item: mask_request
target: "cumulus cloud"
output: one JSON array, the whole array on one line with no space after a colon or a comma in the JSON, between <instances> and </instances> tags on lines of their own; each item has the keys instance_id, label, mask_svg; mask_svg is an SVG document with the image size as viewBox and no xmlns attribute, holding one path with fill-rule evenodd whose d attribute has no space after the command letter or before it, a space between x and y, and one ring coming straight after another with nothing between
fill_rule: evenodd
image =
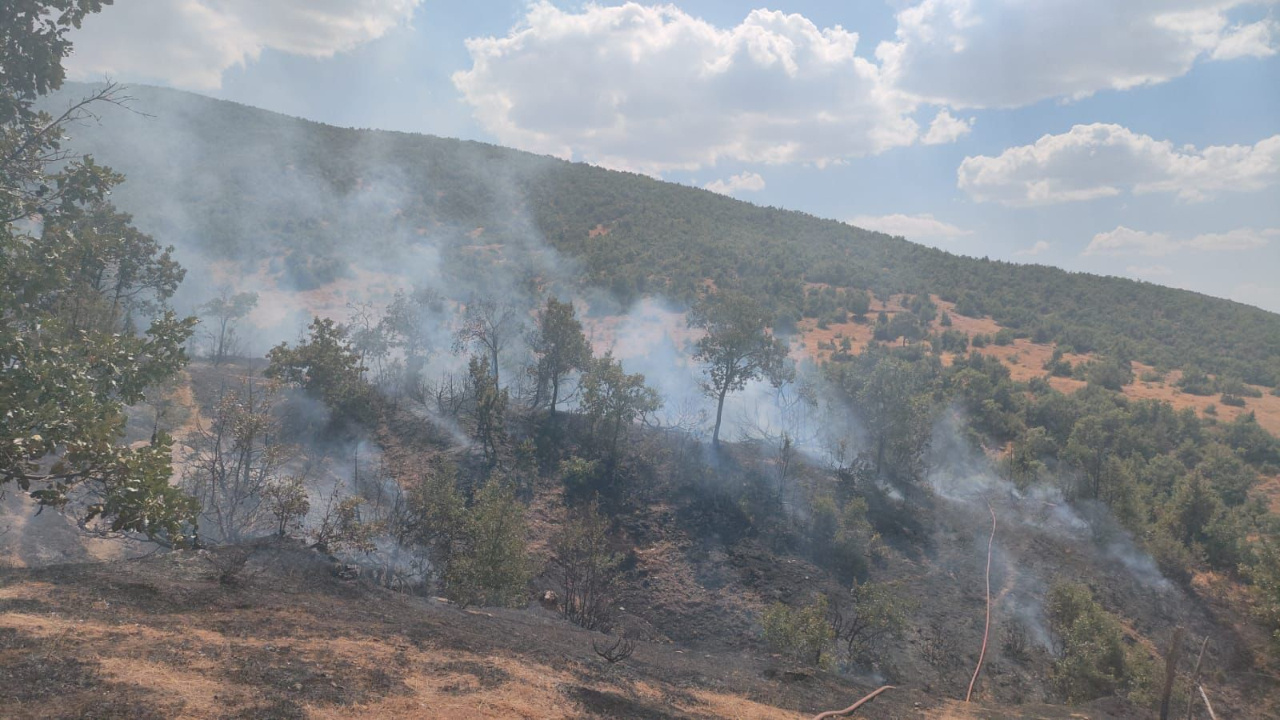
<instances>
[{"instance_id":1,"label":"cumulus cloud","mask_svg":"<svg viewBox=\"0 0 1280 720\"><path fill-rule=\"evenodd\" d=\"M409 19L421 0L172 0L128 0L87 19L82 29L71 35L75 51L66 64L71 78L93 80L105 76L148 79L195 89L218 89L226 69L256 60L265 49L312 57L329 57L378 38Z\"/></svg>"},{"instance_id":2,"label":"cumulus cloud","mask_svg":"<svg viewBox=\"0 0 1280 720\"><path fill-rule=\"evenodd\" d=\"M1198 60L1270 55L1275 52L1270 20L1234 27L1227 16L1235 7L1268 5L1272 0L1020 0L917 0L898 11L896 37L880 44L875 52L889 81L926 101L958 107L1017 107L1050 98L1081 98L1105 89L1121 90L1168 81L1186 74Z\"/></svg>"},{"instance_id":3,"label":"cumulus cloud","mask_svg":"<svg viewBox=\"0 0 1280 720\"><path fill-rule=\"evenodd\" d=\"M672 5L649 7L632 2L614 7L588 5L579 12L566 12L544 2L532 5L521 23L503 37L472 38L466 42L473 66L452 78L479 122L501 142L528 150L651 173L716 165L721 160L767 163L812 163L820 166L917 142L920 127L908 116L917 106L884 81L878 65L855 54L859 35L839 27L820 28L801 15L755 9L735 27L721 28L687 14Z\"/></svg>"},{"instance_id":4,"label":"cumulus cloud","mask_svg":"<svg viewBox=\"0 0 1280 720\"><path fill-rule=\"evenodd\" d=\"M948 240L972 234L972 231L963 229L955 225L938 220L930 214L914 215L892 214L882 216L860 215L850 219L850 224L867 229L910 239L941 239Z\"/></svg>"},{"instance_id":5,"label":"cumulus cloud","mask_svg":"<svg viewBox=\"0 0 1280 720\"><path fill-rule=\"evenodd\" d=\"M766 185L764 178L759 173L744 172L726 179L718 179L706 184L704 188L713 192L728 195L732 195L743 192L757 192L764 189Z\"/></svg>"},{"instance_id":6,"label":"cumulus cloud","mask_svg":"<svg viewBox=\"0 0 1280 720\"><path fill-rule=\"evenodd\" d=\"M961 120L954 117L944 108L936 115L922 141L925 145L945 144L954 142L971 131L974 120L971 118L967 120Z\"/></svg>"},{"instance_id":7,"label":"cumulus cloud","mask_svg":"<svg viewBox=\"0 0 1280 720\"><path fill-rule=\"evenodd\" d=\"M1256 249L1267 245L1270 238L1280 236L1280 229L1267 229L1259 231L1252 228L1242 228L1223 233L1211 233L1199 235L1187 241L1186 246L1195 249L1209 251L1232 251Z\"/></svg>"},{"instance_id":8,"label":"cumulus cloud","mask_svg":"<svg viewBox=\"0 0 1280 720\"><path fill-rule=\"evenodd\" d=\"M1115 196L1127 191L1135 193L1173 193L1183 200L1202 200L1225 191L1258 191L1280 181L1280 134L1251 145L1211 146L1199 149L1189 146L1178 148L1168 141L1159 141L1116 124L1075 125L1068 133L1043 136L1033 144L1008 148L998 156L966 157L958 169L958 186L979 202L998 202L1013 206L1043 205Z\"/></svg>"},{"instance_id":9,"label":"cumulus cloud","mask_svg":"<svg viewBox=\"0 0 1280 720\"><path fill-rule=\"evenodd\" d=\"M1186 240L1176 240L1166 233L1135 230L1121 225L1112 231L1096 234L1082 254L1087 255L1132 255L1163 256L1184 248L1202 251L1217 252L1242 251L1256 249L1267 245L1270 238L1280 236L1280 229L1256 230L1252 228L1241 228L1222 233L1201 234Z\"/></svg>"},{"instance_id":10,"label":"cumulus cloud","mask_svg":"<svg viewBox=\"0 0 1280 720\"><path fill-rule=\"evenodd\" d=\"M1042 240L1036 242L1029 248L1022 249L1014 252L1014 254L1018 256L1034 256L1042 254L1050 249L1050 243Z\"/></svg>"},{"instance_id":11,"label":"cumulus cloud","mask_svg":"<svg viewBox=\"0 0 1280 720\"><path fill-rule=\"evenodd\" d=\"M1085 255L1108 255L1131 254L1158 256L1168 254L1177 248L1177 244L1166 233L1139 231L1121 225L1111 231L1096 234L1083 253Z\"/></svg>"}]
</instances>

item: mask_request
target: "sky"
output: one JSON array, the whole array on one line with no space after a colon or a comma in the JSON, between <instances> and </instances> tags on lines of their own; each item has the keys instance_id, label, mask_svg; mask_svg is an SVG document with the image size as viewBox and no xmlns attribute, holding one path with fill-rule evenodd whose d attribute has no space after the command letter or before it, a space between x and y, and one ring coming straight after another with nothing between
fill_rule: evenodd
<instances>
[{"instance_id":1,"label":"sky","mask_svg":"<svg viewBox=\"0 0 1280 720\"><path fill-rule=\"evenodd\" d=\"M876 229L956 253L1144 280L1224 297L1280 312L1280 0L796 0L761 4L719 0L649 3L398 0L118 0L74 34L69 78L166 85L340 126L399 130L479 140L635 172Z\"/></svg>"}]
</instances>

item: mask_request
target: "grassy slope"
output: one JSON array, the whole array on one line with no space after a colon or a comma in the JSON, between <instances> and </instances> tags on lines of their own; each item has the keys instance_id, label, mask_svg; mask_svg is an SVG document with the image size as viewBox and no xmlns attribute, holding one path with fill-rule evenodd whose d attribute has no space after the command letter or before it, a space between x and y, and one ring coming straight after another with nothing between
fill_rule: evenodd
<instances>
[{"instance_id":1,"label":"grassy slope","mask_svg":"<svg viewBox=\"0 0 1280 720\"><path fill-rule=\"evenodd\" d=\"M498 247L515 268L537 267L530 259L538 235L576 262L587 278L625 301L653 291L688 301L709 277L719 286L739 286L768 300L781 317L799 318L807 281L874 290L878 294L928 291L952 301L966 295L1001 325L1063 343L1081 352L1128 347L1135 360L1172 367L1194 365L1268 386L1280 381L1280 316L1241 304L1141 282L963 257L806 214L756 206L698 189L478 143L422 135L342 129L177 91L138 86L133 106L152 118L108 108L101 123L77 129L74 143L130 177L115 199L146 229L166 241L200 248L211 256L269 260L300 287L315 287L343 274L350 259L382 258L393 264L413 245ZM473 253L444 253L451 275L483 274L487 268ZM85 86L70 86L63 96L81 94Z\"/></svg>"}]
</instances>

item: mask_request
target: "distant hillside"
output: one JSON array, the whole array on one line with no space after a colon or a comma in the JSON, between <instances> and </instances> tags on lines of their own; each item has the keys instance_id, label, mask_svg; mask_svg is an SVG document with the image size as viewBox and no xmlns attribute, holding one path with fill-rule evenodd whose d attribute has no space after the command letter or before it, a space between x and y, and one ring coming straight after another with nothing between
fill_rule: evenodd
<instances>
[{"instance_id":1,"label":"distant hillside","mask_svg":"<svg viewBox=\"0 0 1280 720\"><path fill-rule=\"evenodd\" d=\"M883 299L894 293L932 293L970 316L988 316L1020 336L1059 344L1071 352L1115 354L1161 368L1197 368L1272 388L1280 383L1280 315L1230 301L1139 282L959 256L798 212L760 207L694 188L474 142L402 133L342 129L187 93L150 87L132 87L134 113L109 108L99 124L78 128L72 143L129 176L115 199L148 233L208 257L261 262L299 289L314 289L351 274L351 264L479 283L498 264L517 280L537 284L554 272L565 278L581 276L625 303L649 293L687 302L709 280L719 287L735 286L768 300L783 328L821 312L813 296L816 287L868 289ZM51 104L85 93L86 85L69 85ZM576 265L564 265L541 241Z\"/></svg>"}]
</instances>

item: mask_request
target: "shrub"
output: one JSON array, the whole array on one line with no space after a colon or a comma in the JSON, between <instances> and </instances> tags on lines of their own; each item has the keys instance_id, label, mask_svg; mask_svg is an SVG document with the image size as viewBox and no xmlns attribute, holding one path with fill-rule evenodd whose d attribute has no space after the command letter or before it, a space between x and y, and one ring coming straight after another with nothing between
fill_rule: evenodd
<instances>
[{"instance_id":1,"label":"shrub","mask_svg":"<svg viewBox=\"0 0 1280 720\"><path fill-rule=\"evenodd\" d=\"M1077 703L1119 694L1129 695L1147 690L1151 683L1150 663L1140 650L1126 646L1121 625L1118 619L1098 604L1087 587L1079 583L1062 582L1052 587L1047 600L1047 612L1051 625L1060 645L1060 652L1053 668L1053 680L1059 692L1068 702Z\"/></svg>"},{"instance_id":2,"label":"shrub","mask_svg":"<svg viewBox=\"0 0 1280 720\"><path fill-rule=\"evenodd\" d=\"M454 552L452 561L445 572L445 584L447 596L464 607L468 605L510 606L517 605L523 597L531 573L525 547L526 529L522 505L517 501L508 483L494 477L480 490L467 514L460 549Z\"/></svg>"},{"instance_id":3,"label":"shrub","mask_svg":"<svg viewBox=\"0 0 1280 720\"><path fill-rule=\"evenodd\" d=\"M811 605L793 609L780 602L774 604L765 611L763 619L764 639L770 649L791 659L813 665L821 665L829 663L828 649L834 637L834 632L828 621L828 603L825 596L819 596Z\"/></svg>"}]
</instances>

